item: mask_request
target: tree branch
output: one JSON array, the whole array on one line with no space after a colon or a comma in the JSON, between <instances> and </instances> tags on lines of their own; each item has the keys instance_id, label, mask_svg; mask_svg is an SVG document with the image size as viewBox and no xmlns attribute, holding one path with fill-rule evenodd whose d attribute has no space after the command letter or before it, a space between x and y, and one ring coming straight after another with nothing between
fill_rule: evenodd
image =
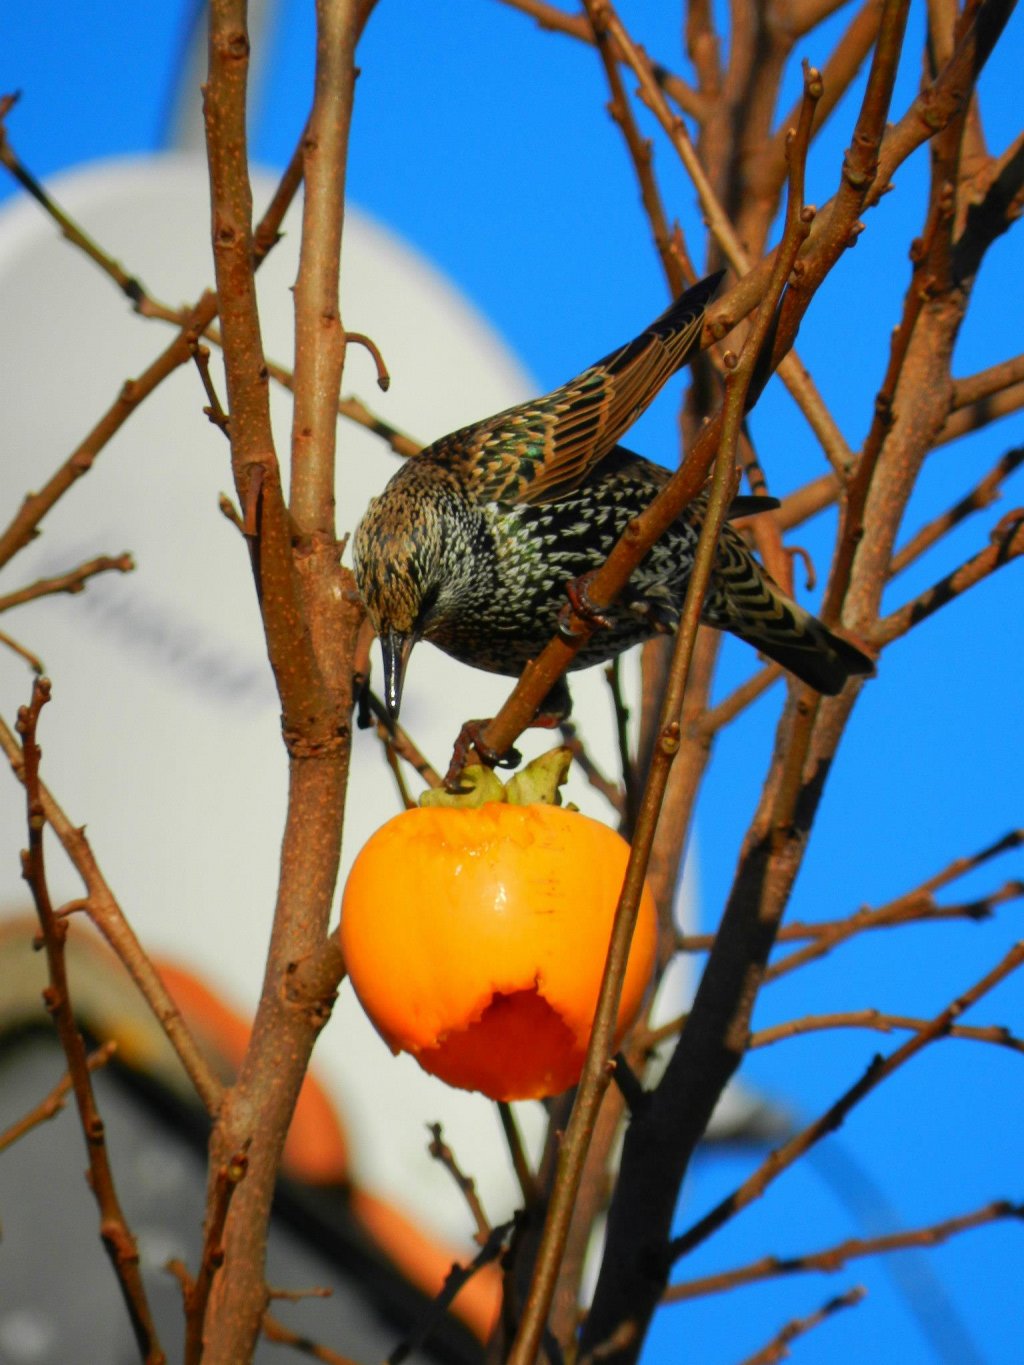
<instances>
[{"instance_id":1,"label":"tree branch","mask_svg":"<svg viewBox=\"0 0 1024 1365\"><path fill-rule=\"evenodd\" d=\"M864 1286L857 1286L845 1293L829 1300L818 1310L804 1318L796 1318L787 1323L766 1346L745 1360L741 1365L775 1365L789 1357L789 1345L796 1339L826 1321L840 1311L859 1305L867 1295Z\"/></svg>"},{"instance_id":2,"label":"tree branch","mask_svg":"<svg viewBox=\"0 0 1024 1365\"><path fill-rule=\"evenodd\" d=\"M1007 514L993 531L991 544L910 602L881 620L873 633L874 640L881 646L903 635L941 608L979 583L1009 562L1024 553L1024 509L1018 509Z\"/></svg>"},{"instance_id":3,"label":"tree branch","mask_svg":"<svg viewBox=\"0 0 1024 1365\"><path fill-rule=\"evenodd\" d=\"M35 679L30 705L20 708L17 728L20 736L27 814L29 846L22 856L23 874L35 901L48 962L49 984L44 993L44 1002L55 1023L67 1062L89 1160L89 1184L99 1209L101 1239L113 1267L141 1357L147 1365L165 1365L166 1359L155 1329L140 1271L137 1245L127 1223L117 1195L105 1140L104 1127L96 1102L85 1044L74 1017L65 963L65 943L70 922L56 915L50 899L43 852L43 833L46 822L39 780L40 751L36 737L39 713L50 697L49 679Z\"/></svg>"},{"instance_id":4,"label":"tree branch","mask_svg":"<svg viewBox=\"0 0 1024 1365\"><path fill-rule=\"evenodd\" d=\"M965 1214L915 1229L869 1238L850 1238L824 1250L788 1257L767 1256L736 1269L670 1285L663 1297L663 1303L675 1303L730 1290L740 1286L797 1273L817 1271L833 1273L843 1268L852 1260L905 1249L937 1246L962 1233L1006 1219L1024 1220L1024 1205L1001 1200Z\"/></svg>"},{"instance_id":5,"label":"tree branch","mask_svg":"<svg viewBox=\"0 0 1024 1365\"><path fill-rule=\"evenodd\" d=\"M888 1057L876 1056L862 1077L816 1120L771 1154L753 1174L686 1232L672 1241L669 1248L670 1259L677 1260L687 1254L764 1193L777 1178L824 1137L841 1126L849 1112L885 1080L929 1044L946 1035L950 1026L969 1008L1014 972L1024 961L1024 941L1013 946L998 965L957 998Z\"/></svg>"},{"instance_id":6,"label":"tree branch","mask_svg":"<svg viewBox=\"0 0 1024 1365\"><path fill-rule=\"evenodd\" d=\"M126 573L133 572L135 565L132 556L126 552L116 557L101 556L88 561L60 576L40 580L19 590L0 597L0 613L41 597L61 593L77 594L83 591L89 578L111 571Z\"/></svg>"}]
</instances>

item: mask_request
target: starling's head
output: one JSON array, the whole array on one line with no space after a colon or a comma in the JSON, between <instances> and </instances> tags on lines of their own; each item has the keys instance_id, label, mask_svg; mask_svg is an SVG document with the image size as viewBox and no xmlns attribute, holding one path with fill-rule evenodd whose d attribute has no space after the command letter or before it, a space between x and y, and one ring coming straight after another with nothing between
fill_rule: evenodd
<instances>
[{"instance_id":1,"label":"starling's head","mask_svg":"<svg viewBox=\"0 0 1024 1365\"><path fill-rule=\"evenodd\" d=\"M427 633L438 608L442 585L445 536L442 507L435 499L424 495L420 481L396 480L371 502L355 533L353 545L354 570L359 591L381 645L384 668L384 699L391 721L398 717L406 665L413 645Z\"/></svg>"}]
</instances>

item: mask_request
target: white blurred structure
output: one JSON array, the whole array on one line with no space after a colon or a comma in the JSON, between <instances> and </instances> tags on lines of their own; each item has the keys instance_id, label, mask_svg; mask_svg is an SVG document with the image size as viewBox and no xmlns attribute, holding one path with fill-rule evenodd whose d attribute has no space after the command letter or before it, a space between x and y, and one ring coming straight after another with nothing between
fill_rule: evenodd
<instances>
[{"instance_id":1,"label":"white blurred structure","mask_svg":"<svg viewBox=\"0 0 1024 1365\"><path fill-rule=\"evenodd\" d=\"M7 567L2 591L70 568L93 555L131 550L138 571L93 579L81 596L48 598L6 614L3 627L42 657L54 686L41 726L44 778L75 823L86 823L98 861L147 950L189 966L239 1008L252 1011L258 996L274 898L285 794L285 758L245 546L218 508L218 493L231 490L227 443L201 413L206 398L191 366L173 375L131 418L44 522L42 535ZM25 493L43 483L115 398L125 378L139 373L171 338L164 324L138 318L97 269L63 241L35 204L24 198L0 214L0 360L4 397L2 522L6 523ZM425 441L531 395L535 387L491 329L431 267L385 230L350 209L346 221L342 308L346 326L372 335L392 372L391 390L381 395L366 351L351 347L344 382L387 419ZM354 1174L438 1231L463 1240L471 1229L447 1175L426 1153L425 1123L442 1119L447 1138L475 1175L492 1218L505 1218L516 1198L492 1104L429 1079L408 1057L394 1058L369 1026L347 985L314 1056L318 1074L340 1105L352 1138ZM193 300L211 279L206 168L199 157L173 156L93 164L53 183L56 199L155 296L172 304ZM411 659L402 720L435 764L444 766L462 719L494 713L508 682L464 668L425 645ZM342 872L370 833L399 808L391 776L373 734L357 732ZM396 466L396 457L366 429L341 423L338 530L344 535ZM291 364L298 209L258 278L267 356ZM22 789L10 778L0 783L0 906L25 908L16 855L24 841ZM600 669L574 681L575 715L598 760L614 768L612 710ZM31 689L26 665L4 648L0 653L0 707L9 724ZM291 397L279 389L272 398L279 456L287 461ZM56 848L50 861L55 894L80 895L76 876ZM570 798L607 820L599 798L576 777ZM254 186L257 215L273 190L274 178L259 174ZM540 1106L523 1106L526 1128L540 1131ZM525 739L528 754L549 746L548 736Z\"/></svg>"}]
</instances>

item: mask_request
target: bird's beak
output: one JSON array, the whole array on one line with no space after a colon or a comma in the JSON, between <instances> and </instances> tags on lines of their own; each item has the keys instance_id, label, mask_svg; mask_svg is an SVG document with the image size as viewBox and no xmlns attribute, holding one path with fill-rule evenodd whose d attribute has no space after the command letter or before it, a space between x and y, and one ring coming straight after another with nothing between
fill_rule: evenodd
<instances>
[{"instance_id":1,"label":"bird's beak","mask_svg":"<svg viewBox=\"0 0 1024 1365\"><path fill-rule=\"evenodd\" d=\"M393 725L399 714L406 665L414 642L413 636L396 631L381 633L380 639L384 669L384 698L389 720Z\"/></svg>"}]
</instances>

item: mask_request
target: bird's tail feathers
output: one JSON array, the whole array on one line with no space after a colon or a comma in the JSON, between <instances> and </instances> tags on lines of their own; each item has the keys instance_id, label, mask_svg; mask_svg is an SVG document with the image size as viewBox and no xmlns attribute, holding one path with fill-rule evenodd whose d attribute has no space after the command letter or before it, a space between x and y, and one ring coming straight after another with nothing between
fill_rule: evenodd
<instances>
[{"instance_id":1,"label":"bird's tail feathers","mask_svg":"<svg viewBox=\"0 0 1024 1365\"><path fill-rule=\"evenodd\" d=\"M716 571L717 588L705 603L705 615L709 622L734 634L823 695L837 695L850 677L872 675L875 669L872 659L855 645L828 629L822 622L786 595L755 559L739 537L725 533L722 539Z\"/></svg>"},{"instance_id":2,"label":"bird's tail feathers","mask_svg":"<svg viewBox=\"0 0 1024 1365\"><path fill-rule=\"evenodd\" d=\"M850 677L869 676L875 672L874 662L852 643L830 631L817 618L797 608L799 615L787 634L770 632L760 622L757 628L748 631L741 626L732 625L731 631L818 692L828 696L838 695Z\"/></svg>"}]
</instances>

